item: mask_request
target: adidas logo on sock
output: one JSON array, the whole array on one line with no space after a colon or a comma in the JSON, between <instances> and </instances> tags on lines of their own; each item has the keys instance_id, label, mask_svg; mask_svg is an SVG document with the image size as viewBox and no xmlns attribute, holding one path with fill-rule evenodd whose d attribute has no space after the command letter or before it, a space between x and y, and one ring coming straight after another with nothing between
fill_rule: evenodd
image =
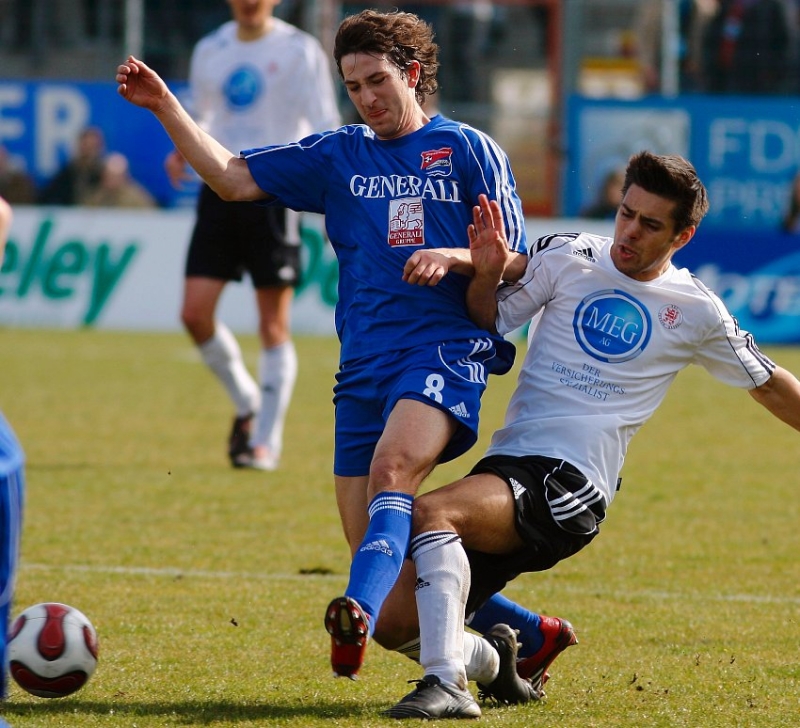
<instances>
[{"instance_id":1,"label":"adidas logo on sock","mask_svg":"<svg viewBox=\"0 0 800 728\"><path fill-rule=\"evenodd\" d=\"M380 539L369 543L361 547L360 552L371 551L379 551L390 557L393 556L393 552L390 546L386 540Z\"/></svg>"},{"instance_id":2,"label":"adidas logo on sock","mask_svg":"<svg viewBox=\"0 0 800 728\"><path fill-rule=\"evenodd\" d=\"M457 417L465 419L469 419L470 415L464 403L462 402L448 409Z\"/></svg>"},{"instance_id":3,"label":"adidas logo on sock","mask_svg":"<svg viewBox=\"0 0 800 728\"><path fill-rule=\"evenodd\" d=\"M514 498L517 499L527 490L523 485L513 478L509 478L510 483L514 494Z\"/></svg>"},{"instance_id":4,"label":"adidas logo on sock","mask_svg":"<svg viewBox=\"0 0 800 728\"><path fill-rule=\"evenodd\" d=\"M430 586L430 582L425 581L418 577L416 581L415 587L415 591L417 591L422 588Z\"/></svg>"}]
</instances>

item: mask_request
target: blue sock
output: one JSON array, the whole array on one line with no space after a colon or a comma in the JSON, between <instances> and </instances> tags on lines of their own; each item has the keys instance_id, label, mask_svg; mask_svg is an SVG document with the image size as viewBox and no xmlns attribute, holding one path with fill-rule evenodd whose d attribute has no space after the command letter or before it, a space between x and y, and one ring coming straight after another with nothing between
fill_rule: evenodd
<instances>
[{"instance_id":1,"label":"blue sock","mask_svg":"<svg viewBox=\"0 0 800 728\"><path fill-rule=\"evenodd\" d=\"M383 603L397 580L407 552L411 530L411 513L413 496L398 492L384 492L377 495L369 505L370 521L364 538L352 561L348 586L345 595L356 600L369 617L370 635L374 630L374 626Z\"/></svg>"},{"instance_id":2,"label":"blue sock","mask_svg":"<svg viewBox=\"0 0 800 728\"><path fill-rule=\"evenodd\" d=\"M528 657L539 650L545 640L539 628L540 622L539 615L528 610L506 598L497 592L483 605L476 612L469 622L470 627L481 634L485 634L491 627L499 623L507 624L514 629L519 630L518 640L521 644L519 654L520 658Z\"/></svg>"}]
</instances>

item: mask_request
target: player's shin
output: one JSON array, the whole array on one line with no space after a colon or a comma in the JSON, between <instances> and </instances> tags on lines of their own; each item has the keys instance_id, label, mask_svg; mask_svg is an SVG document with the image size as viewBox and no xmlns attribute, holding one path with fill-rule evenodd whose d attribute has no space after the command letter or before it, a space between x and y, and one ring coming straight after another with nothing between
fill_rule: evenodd
<instances>
[{"instance_id":1,"label":"player's shin","mask_svg":"<svg viewBox=\"0 0 800 728\"><path fill-rule=\"evenodd\" d=\"M464 661L464 613L471 580L468 560L458 535L454 532L436 531L420 534L411 540L411 553L417 572L416 597L420 626L420 662L426 675L436 675L442 682L464 690L468 684Z\"/></svg>"}]
</instances>

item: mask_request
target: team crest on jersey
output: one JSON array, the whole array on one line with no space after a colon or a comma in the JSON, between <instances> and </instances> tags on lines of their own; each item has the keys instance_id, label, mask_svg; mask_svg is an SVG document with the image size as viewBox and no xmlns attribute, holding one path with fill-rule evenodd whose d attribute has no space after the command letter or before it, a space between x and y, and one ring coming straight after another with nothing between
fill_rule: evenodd
<instances>
[{"instance_id":1,"label":"team crest on jersey","mask_svg":"<svg viewBox=\"0 0 800 728\"><path fill-rule=\"evenodd\" d=\"M262 81L258 69L249 65L244 65L236 68L229 76L223 85L223 91L227 100L229 108L235 111L243 110L251 106L262 93Z\"/></svg>"},{"instance_id":2,"label":"team crest on jersey","mask_svg":"<svg viewBox=\"0 0 800 728\"><path fill-rule=\"evenodd\" d=\"M645 306L625 292L614 289L608 289L591 294L582 300L576 309L573 322L574 333L578 343L585 352L597 360L608 363L626 362L639 356L645 349L650 339L652 328L651 318Z\"/></svg>"},{"instance_id":3,"label":"team crest on jersey","mask_svg":"<svg viewBox=\"0 0 800 728\"><path fill-rule=\"evenodd\" d=\"M424 211L422 198L401 198L389 200L389 231L388 242L390 246L419 246L424 245Z\"/></svg>"},{"instance_id":4,"label":"team crest on jersey","mask_svg":"<svg viewBox=\"0 0 800 728\"><path fill-rule=\"evenodd\" d=\"M658 314L658 318L663 327L669 330L675 329L681 325L683 321L683 317L681 309L672 303L661 308Z\"/></svg>"},{"instance_id":5,"label":"team crest on jersey","mask_svg":"<svg viewBox=\"0 0 800 728\"><path fill-rule=\"evenodd\" d=\"M437 150L426 151L421 153L421 170L426 172L430 176L449 176L452 171L452 156L453 150L449 147L443 147Z\"/></svg>"}]
</instances>

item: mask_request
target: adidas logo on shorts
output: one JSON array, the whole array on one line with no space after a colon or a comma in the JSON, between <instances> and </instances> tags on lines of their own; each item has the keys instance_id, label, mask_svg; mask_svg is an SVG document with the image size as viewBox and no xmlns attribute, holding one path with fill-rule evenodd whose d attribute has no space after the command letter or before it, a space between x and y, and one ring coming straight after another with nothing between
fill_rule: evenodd
<instances>
[{"instance_id":1,"label":"adidas logo on shorts","mask_svg":"<svg viewBox=\"0 0 800 728\"><path fill-rule=\"evenodd\" d=\"M464 419L469 419L470 415L464 403L462 402L448 409L457 417Z\"/></svg>"}]
</instances>

